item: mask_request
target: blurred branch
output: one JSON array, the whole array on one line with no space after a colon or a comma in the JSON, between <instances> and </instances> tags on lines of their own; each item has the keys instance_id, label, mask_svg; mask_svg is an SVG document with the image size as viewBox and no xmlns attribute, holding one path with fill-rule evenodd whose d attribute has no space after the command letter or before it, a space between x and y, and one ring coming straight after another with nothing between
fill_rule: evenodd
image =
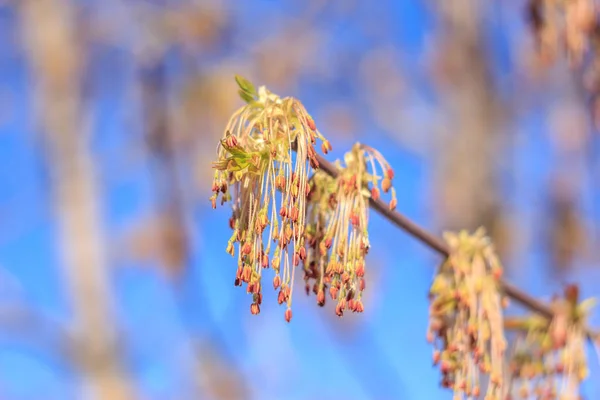
<instances>
[{"instance_id":1,"label":"blurred branch","mask_svg":"<svg viewBox=\"0 0 600 400\"><path fill-rule=\"evenodd\" d=\"M108 268L100 226L97 200L100 196L96 183L96 175L87 140L89 133L84 120L85 111L82 97L83 57L74 6L67 0L25 0L20 2L21 25L26 48L33 71L36 98L40 120L47 136L46 142L54 190L56 212L60 228L59 237L63 260L63 270L74 310L75 355L84 375L83 396L99 399L122 400L134 398L132 385L125 376L120 364L116 333Z\"/></svg>"}]
</instances>

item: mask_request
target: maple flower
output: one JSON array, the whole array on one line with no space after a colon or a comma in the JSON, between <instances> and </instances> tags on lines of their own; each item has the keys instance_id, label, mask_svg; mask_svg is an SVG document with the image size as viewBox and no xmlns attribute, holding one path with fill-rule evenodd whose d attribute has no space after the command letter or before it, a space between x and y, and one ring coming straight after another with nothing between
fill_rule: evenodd
<instances>
[{"instance_id":1,"label":"maple flower","mask_svg":"<svg viewBox=\"0 0 600 400\"><path fill-rule=\"evenodd\" d=\"M570 285L566 288L564 297L554 299L551 305L554 315L551 321L537 315L521 318L506 319L505 328L518 331L510 357L509 369L511 381L508 394L525 398L533 397L545 399L579 399L579 387L589 373L585 353L585 325L588 314L594 303L594 299L585 300L578 304L578 290L576 286Z\"/></svg>"},{"instance_id":2,"label":"maple flower","mask_svg":"<svg viewBox=\"0 0 600 400\"><path fill-rule=\"evenodd\" d=\"M369 250L368 226L369 212L368 204L369 198L379 199L379 185L386 194L390 192L395 205L395 192L392 187L393 171L387 162L378 151L366 145L357 143L344 157L344 163L336 162L340 174L334 179L319 171L312 177L307 218L306 237L309 249L304 269L307 294L311 289L310 280L314 280L312 290L317 296L318 305L325 305L325 293L329 287L330 298L337 301L335 313L341 317L346 309L355 312L362 312L364 308L361 298L365 285L365 257Z\"/></svg>"},{"instance_id":3,"label":"maple flower","mask_svg":"<svg viewBox=\"0 0 600 400\"><path fill-rule=\"evenodd\" d=\"M450 248L450 255L440 267L430 289L430 322L428 330L428 340L434 343L434 356L439 360L443 386L453 389L455 397L472 396L474 391L482 391L481 375L489 376L485 399L503 399L504 387L504 363L503 359L506 347L504 332L502 308L502 298L499 288L499 279L501 275L502 267L482 227L472 235L463 230L459 234L447 233L444 236Z\"/></svg>"},{"instance_id":4,"label":"maple flower","mask_svg":"<svg viewBox=\"0 0 600 400\"><path fill-rule=\"evenodd\" d=\"M232 200L233 215L228 223L234 231L225 250L235 257L235 243L238 248L237 254L238 272L235 285L247 284L249 293L253 294L254 304L251 309L252 314L258 314L262 287L262 271L270 266L276 271L273 286L280 289L280 296L291 308L294 271L303 255L305 220L309 188L308 179L312 171L319 167L314 148L317 138L328 144L317 129L313 120L299 101L291 97L281 98L262 87L257 91L251 83L242 77L236 76L240 95L247 103L234 113L227 124L224 135L217 148L217 159L213 164L215 171L210 200L214 208L221 193L221 204Z\"/></svg>"}]
</instances>

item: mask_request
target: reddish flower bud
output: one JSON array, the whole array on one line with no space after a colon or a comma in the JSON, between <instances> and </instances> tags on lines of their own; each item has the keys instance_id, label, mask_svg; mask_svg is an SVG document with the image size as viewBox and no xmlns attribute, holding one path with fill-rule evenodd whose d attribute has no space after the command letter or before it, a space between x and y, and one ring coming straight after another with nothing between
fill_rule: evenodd
<instances>
[{"instance_id":1,"label":"reddish flower bud","mask_svg":"<svg viewBox=\"0 0 600 400\"><path fill-rule=\"evenodd\" d=\"M354 299L350 299L349 301L348 299L348 309L354 312L356 312L355 309L355 301Z\"/></svg>"},{"instance_id":2,"label":"reddish flower bud","mask_svg":"<svg viewBox=\"0 0 600 400\"><path fill-rule=\"evenodd\" d=\"M256 315L260 313L260 306L258 304L254 303L252 303L250 309L251 309L251 313L252 315Z\"/></svg>"},{"instance_id":3,"label":"reddish flower bud","mask_svg":"<svg viewBox=\"0 0 600 400\"><path fill-rule=\"evenodd\" d=\"M220 189L219 185L218 185L215 180L212 185L212 191L216 193L218 193Z\"/></svg>"},{"instance_id":4,"label":"reddish flower bud","mask_svg":"<svg viewBox=\"0 0 600 400\"><path fill-rule=\"evenodd\" d=\"M298 266L300 261L300 255L296 252L295 254L294 252L293 259L293 264L294 266Z\"/></svg>"},{"instance_id":5,"label":"reddish flower bud","mask_svg":"<svg viewBox=\"0 0 600 400\"><path fill-rule=\"evenodd\" d=\"M378 200L380 197L380 192L378 188L377 187L373 187L371 190L371 196L373 199L374 200Z\"/></svg>"},{"instance_id":6,"label":"reddish flower bud","mask_svg":"<svg viewBox=\"0 0 600 400\"><path fill-rule=\"evenodd\" d=\"M250 243L249 242L245 242L243 246L241 251L242 255L247 255L251 253L252 248Z\"/></svg>"},{"instance_id":7,"label":"reddish flower bud","mask_svg":"<svg viewBox=\"0 0 600 400\"><path fill-rule=\"evenodd\" d=\"M250 281L252 273L252 270L250 266L246 265L245 265L243 269L242 275L241 278L245 283L248 283Z\"/></svg>"},{"instance_id":8,"label":"reddish flower bud","mask_svg":"<svg viewBox=\"0 0 600 400\"><path fill-rule=\"evenodd\" d=\"M273 286L275 290L279 288L281 283L281 280L279 275L276 275L273 280Z\"/></svg>"},{"instance_id":9,"label":"reddish flower bud","mask_svg":"<svg viewBox=\"0 0 600 400\"><path fill-rule=\"evenodd\" d=\"M285 218L287 215L287 209L285 207L281 207L280 211L279 212L280 216L283 218Z\"/></svg>"},{"instance_id":10,"label":"reddish flower bud","mask_svg":"<svg viewBox=\"0 0 600 400\"><path fill-rule=\"evenodd\" d=\"M328 140L324 140L321 147L322 151L324 154L328 154L328 152L332 150L332 147L329 141Z\"/></svg>"},{"instance_id":11,"label":"reddish flower bud","mask_svg":"<svg viewBox=\"0 0 600 400\"><path fill-rule=\"evenodd\" d=\"M440 369L442 373L446 374L450 372L452 368L452 367L449 361L444 360L441 363Z\"/></svg>"},{"instance_id":12,"label":"reddish flower bud","mask_svg":"<svg viewBox=\"0 0 600 400\"><path fill-rule=\"evenodd\" d=\"M355 303L355 312L360 313L364 312L364 306L361 300L356 300Z\"/></svg>"},{"instance_id":13,"label":"reddish flower bud","mask_svg":"<svg viewBox=\"0 0 600 400\"><path fill-rule=\"evenodd\" d=\"M325 247L328 249L330 249L332 245L333 241L332 238L326 238L324 241Z\"/></svg>"},{"instance_id":14,"label":"reddish flower bud","mask_svg":"<svg viewBox=\"0 0 600 400\"><path fill-rule=\"evenodd\" d=\"M357 265L356 270L355 272L357 277L364 277L365 271L364 262L360 261L359 261Z\"/></svg>"},{"instance_id":15,"label":"reddish flower bud","mask_svg":"<svg viewBox=\"0 0 600 400\"><path fill-rule=\"evenodd\" d=\"M493 276L496 280L500 280L503 274L503 272L502 268L494 268L492 272Z\"/></svg>"},{"instance_id":16,"label":"reddish flower bud","mask_svg":"<svg viewBox=\"0 0 600 400\"><path fill-rule=\"evenodd\" d=\"M439 350L435 350L433 353L433 364L436 365L439 363L441 356L441 354Z\"/></svg>"},{"instance_id":17,"label":"reddish flower bud","mask_svg":"<svg viewBox=\"0 0 600 400\"><path fill-rule=\"evenodd\" d=\"M317 130L316 129L316 126L314 121L311 117L307 117L307 124L309 128L313 131Z\"/></svg>"},{"instance_id":18,"label":"reddish flower bud","mask_svg":"<svg viewBox=\"0 0 600 400\"><path fill-rule=\"evenodd\" d=\"M359 282L359 289L360 291L364 291L365 287L365 280L361 278Z\"/></svg>"},{"instance_id":19,"label":"reddish flower bud","mask_svg":"<svg viewBox=\"0 0 600 400\"><path fill-rule=\"evenodd\" d=\"M292 311L289 307L285 312L285 318L286 322L290 322L292 318Z\"/></svg>"},{"instance_id":20,"label":"reddish flower bud","mask_svg":"<svg viewBox=\"0 0 600 400\"><path fill-rule=\"evenodd\" d=\"M394 177L394 170L392 168L388 168L386 172L386 175L388 179L392 180Z\"/></svg>"},{"instance_id":21,"label":"reddish flower bud","mask_svg":"<svg viewBox=\"0 0 600 400\"><path fill-rule=\"evenodd\" d=\"M285 294L282 287L278 294L278 304L282 305L285 301Z\"/></svg>"},{"instance_id":22,"label":"reddish flower bud","mask_svg":"<svg viewBox=\"0 0 600 400\"><path fill-rule=\"evenodd\" d=\"M263 254L262 259L262 267L264 268L268 268L269 266L269 258L267 254Z\"/></svg>"},{"instance_id":23,"label":"reddish flower bud","mask_svg":"<svg viewBox=\"0 0 600 400\"><path fill-rule=\"evenodd\" d=\"M318 291L317 298L317 302L320 307L324 306L325 302L325 295L323 290L322 289Z\"/></svg>"},{"instance_id":24,"label":"reddish flower bud","mask_svg":"<svg viewBox=\"0 0 600 400\"><path fill-rule=\"evenodd\" d=\"M211 202L211 205L213 209L216 209L216 197L214 196L210 198Z\"/></svg>"},{"instance_id":25,"label":"reddish flower bud","mask_svg":"<svg viewBox=\"0 0 600 400\"><path fill-rule=\"evenodd\" d=\"M341 278L342 278L342 280L344 284L348 283L348 282L350 279L350 275L345 271L344 271Z\"/></svg>"},{"instance_id":26,"label":"reddish flower bud","mask_svg":"<svg viewBox=\"0 0 600 400\"><path fill-rule=\"evenodd\" d=\"M285 176L281 175L278 175L275 179L275 185L278 190L282 191L285 189L286 185L286 181Z\"/></svg>"},{"instance_id":27,"label":"reddish flower bud","mask_svg":"<svg viewBox=\"0 0 600 400\"><path fill-rule=\"evenodd\" d=\"M340 303L338 303L336 307L335 312L338 317L342 317L343 315L343 308L342 308Z\"/></svg>"},{"instance_id":28,"label":"reddish flower bud","mask_svg":"<svg viewBox=\"0 0 600 400\"><path fill-rule=\"evenodd\" d=\"M296 222L298 218L299 214L299 210L296 206L292 206L288 212L288 214L289 218L294 222Z\"/></svg>"},{"instance_id":29,"label":"reddish flower bud","mask_svg":"<svg viewBox=\"0 0 600 400\"><path fill-rule=\"evenodd\" d=\"M381 183L382 190L386 193L388 193L391 188L392 184L390 179L386 177L382 181L382 185Z\"/></svg>"},{"instance_id":30,"label":"reddish flower bud","mask_svg":"<svg viewBox=\"0 0 600 400\"><path fill-rule=\"evenodd\" d=\"M338 292L338 288L334 286L331 286L329 290L330 295L332 300L335 300L337 298Z\"/></svg>"},{"instance_id":31,"label":"reddish flower bud","mask_svg":"<svg viewBox=\"0 0 600 400\"><path fill-rule=\"evenodd\" d=\"M396 209L397 205L397 201L395 198L390 201L389 206L390 210L392 210L392 211Z\"/></svg>"},{"instance_id":32,"label":"reddish flower bud","mask_svg":"<svg viewBox=\"0 0 600 400\"><path fill-rule=\"evenodd\" d=\"M480 395L480 387L476 385L477 386L474 386L472 391L472 395L476 398Z\"/></svg>"},{"instance_id":33,"label":"reddish flower bud","mask_svg":"<svg viewBox=\"0 0 600 400\"><path fill-rule=\"evenodd\" d=\"M301 247L298 252L300 259L304 261L306 258L306 251L305 247Z\"/></svg>"},{"instance_id":34,"label":"reddish flower bud","mask_svg":"<svg viewBox=\"0 0 600 400\"><path fill-rule=\"evenodd\" d=\"M235 223L236 221L234 217L231 217L229 220L229 225L232 230L235 229Z\"/></svg>"},{"instance_id":35,"label":"reddish flower bud","mask_svg":"<svg viewBox=\"0 0 600 400\"><path fill-rule=\"evenodd\" d=\"M242 282L240 278L236 278L234 282L234 285L237 286L242 286Z\"/></svg>"},{"instance_id":36,"label":"reddish flower bud","mask_svg":"<svg viewBox=\"0 0 600 400\"><path fill-rule=\"evenodd\" d=\"M359 216L355 212L351 212L350 219L351 224L355 227L358 227L359 225Z\"/></svg>"},{"instance_id":37,"label":"reddish flower bud","mask_svg":"<svg viewBox=\"0 0 600 400\"><path fill-rule=\"evenodd\" d=\"M228 186L226 182L224 180L221 184L220 189L223 194L225 194L227 192Z\"/></svg>"}]
</instances>

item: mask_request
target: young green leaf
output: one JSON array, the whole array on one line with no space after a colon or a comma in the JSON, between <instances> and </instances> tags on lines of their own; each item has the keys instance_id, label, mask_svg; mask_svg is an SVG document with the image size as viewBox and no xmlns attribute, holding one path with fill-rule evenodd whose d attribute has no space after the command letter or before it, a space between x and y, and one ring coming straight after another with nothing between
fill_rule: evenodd
<instances>
[{"instance_id":1,"label":"young green leaf","mask_svg":"<svg viewBox=\"0 0 600 400\"><path fill-rule=\"evenodd\" d=\"M237 75L235 75L235 79L240 89L248 94L252 97L255 97L257 94L256 90L253 84L245 78L241 76Z\"/></svg>"}]
</instances>

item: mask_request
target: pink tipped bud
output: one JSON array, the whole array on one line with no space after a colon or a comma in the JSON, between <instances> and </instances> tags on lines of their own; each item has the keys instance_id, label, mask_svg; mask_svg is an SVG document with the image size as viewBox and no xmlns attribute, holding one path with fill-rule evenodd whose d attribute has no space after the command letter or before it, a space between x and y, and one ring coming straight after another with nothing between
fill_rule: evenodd
<instances>
[{"instance_id":1,"label":"pink tipped bud","mask_svg":"<svg viewBox=\"0 0 600 400\"><path fill-rule=\"evenodd\" d=\"M356 300L355 303L355 312L360 313L364 312L364 306L361 300Z\"/></svg>"},{"instance_id":2,"label":"pink tipped bud","mask_svg":"<svg viewBox=\"0 0 600 400\"><path fill-rule=\"evenodd\" d=\"M392 210L392 211L396 209L397 205L397 201L395 198L390 201L389 206L390 210Z\"/></svg>"},{"instance_id":3,"label":"pink tipped bud","mask_svg":"<svg viewBox=\"0 0 600 400\"><path fill-rule=\"evenodd\" d=\"M358 264L355 272L357 277L364 277L365 271L364 263L361 260Z\"/></svg>"},{"instance_id":4,"label":"pink tipped bud","mask_svg":"<svg viewBox=\"0 0 600 400\"><path fill-rule=\"evenodd\" d=\"M331 286L329 290L330 295L332 300L335 300L337 298L338 292L338 288L334 286Z\"/></svg>"},{"instance_id":5,"label":"pink tipped bud","mask_svg":"<svg viewBox=\"0 0 600 400\"><path fill-rule=\"evenodd\" d=\"M279 288L281 283L281 280L279 275L276 275L273 280L273 286L275 290Z\"/></svg>"},{"instance_id":6,"label":"pink tipped bud","mask_svg":"<svg viewBox=\"0 0 600 400\"><path fill-rule=\"evenodd\" d=\"M365 280L361 278L359 282L359 289L360 291L364 291L365 287Z\"/></svg>"},{"instance_id":7,"label":"pink tipped bud","mask_svg":"<svg viewBox=\"0 0 600 400\"><path fill-rule=\"evenodd\" d=\"M216 209L216 200L217 200L215 196L214 196L210 198L211 202L211 205L213 209Z\"/></svg>"},{"instance_id":8,"label":"pink tipped bud","mask_svg":"<svg viewBox=\"0 0 600 400\"><path fill-rule=\"evenodd\" d=\"M294 222L296 222L298 218L299 214L299 210L296 206L292 206L288 212L288 214L289 218Z\"/></svg>"},{"instance_id":9,"label":"pink tipped bud","mask_svg":"<svg viewBox=\"0 0 600 400\"><path fill-rule=\"evenodd\" d=\"M441 356L441 354L439 350L435 350L433 353L433 364L436 365L439 363Z\"/></svg>"},{"instance_id":10,"label":"pink tipped bud","mask_svg":"<svg viewBox=\"0 0 600 400\"><path fill-rule=\"evenodd\" d=\"M305 247L301 247L298 252L298 254L301 260L305 260L306 258L306 251Z\"/></svg>"},{"instance_id":11,"label":"pink tipped bud","mask_svg":"<svg viewBox=\"0 0 600 400\"><path fill-rule=\"evenodd\" d=\"M295 254L294 252L293 260L293 264L294 266L298 266L300 261L300 255L296 252Z\"/></svg>"},{"instance_id":12,"label":"pink tipped bud","mask_svg":"<svg viewBox=\"0 0 600 400\"><path fill-rule=\"evenodd\" d=\"M325 302L325 295L323 290L322 289L318 291L317 298L317 302L320 307L324 306Z\"/></svg>"},{"instance_id":13,"label":"pink tipped bud","mask_svg":"<svg viewBox=\"0 0 600 400\"><path fill-rule=\"evenodd\" d=\"M287 209L284 207L282 207L279 212L280 216L283 218L285 218L287 215Z\"/></svg>"},{"instance_id":14,"label":"pink tipped bud","mask_svg":"<svg viewBox=\"0 0 600 400\"><path fill-rule=\"evenodd\" d=\"M373 187L371 190L371 196L373 199L374 200L378 200L380 197L380 192L378 188L377 187Z\"/></svg>"},{"instance_id":15,"label":"pink tipped bud","mask_svg":"<svg viewBox=\"0 0 600 400\"><path fill-rule=\"evenodd\" d=\"M221 192L225 194L227 192L228 186L226 182L224 180L221 184L220 188Z\"/></svg>"},{"instance_id":16,"label":"pink tipped bud","mask_svg":"<svg viewBox=\"0 0 600 400\"><path fill-rule=\"evenodd\" d=\"M248 242L246 242L242 247L242 252L241 250L242 255L247 255L251 253L252 247L251 249L251 244Z\"/></svg>"},{"instance_id":17,"label":"pink tipped bud","mask_svg":"<svg viewBox=\"0 0 600 400\"><path fill-rule=\"evenodd\" d=\"M332 238L326 238L324 242L325 243L325 247L328 249L330 249L332 245Z\"/></svg>"},{"instance_id":18,"label":"pink tipped bud","mask_svg":"<svg viewBox=\"0 0 600 400\"><path fill-rule=\"evenodd\" d=\"M264 268L268 268L269 266L269 258L267 254L264 254L262 257L262 267Z\"/></svg>"},{"instance_id":19,"label":"pink tipped bud","mask_svg":"<svg viewBox=\"0 0 600 400\"><path fill-rule=\"evenodd\" d=\"M314 121L311 117L307 117L307 124L309 128L313 131L317 130L316 129L316 126Z\"/></svg>"},{"instance_id":20,"label":"pink tipped bud","mask_svg":"<svg viewBox=\"0 0 600 400\"><path fill-rule=\"evenodd\" d=\"M292 311L289 307L285 312L285 318L286 322L290 322L292 318Z\"/></svg>"},{"instance_id":21,"label":"pink tipped bud","mask_svg":"<svg viewBox=\"0 0 600 400\"><path fill-rule=\"evenodd\" d=\"M343 308L341 307L341 303L338 303L336 307L335 312L338 317L342 317L343 315Z\"/></svg>"},{"instance_id":22,"label":"pink tipped bud","mask_svg":"<svg viewBox=\"0 0 600 400\"><path fill-rule=\"evenodd\" d=\"M324 154L328 154L328 152L332 150L332 147L329 141L327 140L325 140L322 145L321 147L322 151Z\"/></svg>"},{"instance_id":23,"label":"pink tipped bud","mask_svg":"<svg viewBox=\"0 0 600 400\"><path fill-rule=\"evenodd\" d=\"M392 168L388 168L386 172L386 175L388 179L392 180L394 177L394 170Z\"/></svg>"},{"instance_id":24,"label":"pink tipped bud","mask_svg":"<svg viewBox=\"0 0 600 400\"><path fill-rule=\"evenodd\" d=\"M250 281L252 273L252 270L250 266L246 265L247 266L244 266L241 278L243 282L247 283Z\"/></svg>"},{"instance_id":25,"label":"pink tipped bud","mask_svg":"<svg viewBox=\"0 0 600 400\"><path fill-rule=\"evenodd\" d=\"M258 315L260 312L260 306L258 304L254 303L252 303L251 306L251 314L254 315Z\"/></svg>"},{"instance_id":26,"label":"pink tipped bud","mask_svg":"<svg viewBox=\"0 0 600 400\"><path fill-rule=\"evenodd\" d=\"M350 216L350 220L351 222L354 227L358 227L359 225L359 219L360 221L358 214L352 212Z\"/></svg>"},{"instance_id":27,"label":"pink tipped bud","mask_svg":"<svg viewBox=\"0 0 600 400\"><path fill-rule=\"evenodd\" d=\"M386 193L388 193L391 188L391 180L388 178L384 178L381 185L382 186L382 190Z\"/></svg>"},{"instance_id":28,"label":"pink tipped bud","mask_svg":"<svg viewBox=\"0 0 600 400\"><path fill-rule=\"evenodd\" d=\"M213 192L218 193L220 189L219 185L215 182L213 182L212 186L212 190Z\"/></svg>"}]
</instances>

